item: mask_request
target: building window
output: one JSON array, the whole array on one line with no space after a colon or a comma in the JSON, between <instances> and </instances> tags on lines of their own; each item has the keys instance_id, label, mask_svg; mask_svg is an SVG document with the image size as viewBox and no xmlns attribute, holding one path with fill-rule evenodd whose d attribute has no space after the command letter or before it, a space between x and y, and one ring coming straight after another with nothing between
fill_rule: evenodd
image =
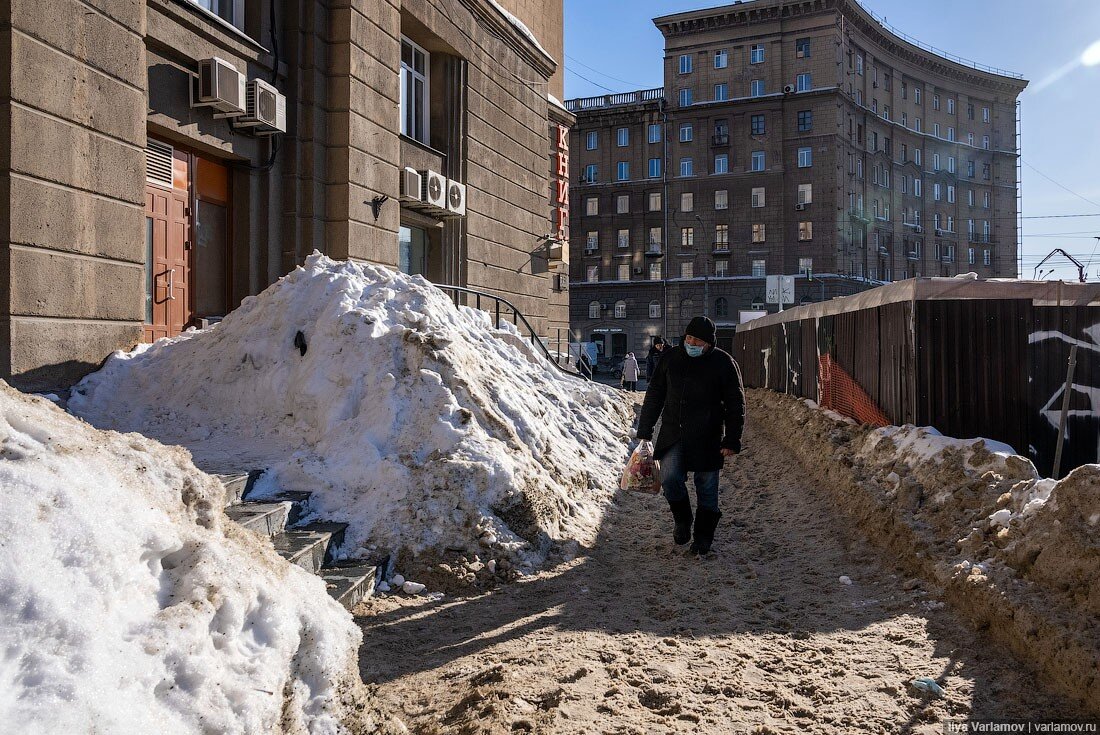
<instances>
[{"instance_id":1,"label":"building window","mask_svg":"<svg viewBox=\"0 0 1100 735\"><path fill-rule=\"evenodd\" d=\"M650 227L647 246L647 251L653 253L661 253L663 239L661 227Z\"/></svg>"},{"instance_id":2,"label":"building window","mask_svg":"<svg viewBox=\"0 0 1100 735\"><path fill-rule=\"evenodd\" d=\"M967 143L968 145L973 147L974 145L974 135L972 132L968 132L967 137Z\"/></svg>"},{"instance_id":3,"label":"building window","mask_svg":"<svg viewBox=\"0 0 1100 735\"><path fill-rule=\"evenodd\" d=\"M766 276L766 261L763 259L754 259L751 263L751 276L761 278Z\"/></svg>"},{"instance_id":4,"label":"building window","mask_svg":"<svg viewBox=\"0 0 1100 735\"><path fill-rule=\"evenodd\" d=\"M729 228L728 224L717 224L715 228L715 249L728 249L729 237Z\"/></svg>"},{"instance_id":5,"label":"building window","mask_svg":"<svg viewBox=\"0 0 1100 735\"><path fill-rule=\"evenodd\" d=\"M714 206L715 210L724 210L728 208L728 190L716 190L714 193Z\"/></svg>"},{"instance_id":6,"label":"building window","mask_svg":"<svg viewBox=\"0 0 1100 735\"><path fill-rule=\"evenodd\" d=\"M630 243L630 229L619 229L617 232L617 247L621 249L629 248Z\"/></svg>"},{"instance_id":7,"label":"building window","mask_svg":"<svg viewBox=\"0 0 1100 735\"><path fill-rule=\"evenodd\" d=\"M661 317L661 303L655 300L649 303L649 318L656 319Z\"/></svg>"},{"instance_id":8,"label":"building window","mask_svg":"<svg viewBox=\"0 0 1100 735\"><path fill-rule=\"evenodd\" d=\"M693 278L693 263L690 261L680 262L680 278L687 279Z\"/></svg>"},{"instance_id":9,"label":"building window","mask_svg":"<svg viewBox=\"0 0 1100 735\"><path fill-rule=\"evenodd\" d=\"M629 212L629 202L630 198L628 194L624 194L616 196L616 212L620 214L627 213Z\"/></svg>"},{"instance_id":10,"label":"building window","mask_svg":"<svg viewBox=\"0 0 1100 735\"><path fill-rule=\"evenodd\" d=\"M967 117L970 121L975 119L975 108L972 103L968 103L967 108Z\"/></svg>"},{"instance_id":11,"label":"building window","mask_svg":"<svg viewBox=\"0 0 1100 735\"><path fill-rule=\"evenodd\" d=\"M586 238L586 251L594 251L598 249L599 245L599 235L598 231L588 231Z\"/></svg>"},{"instance_id":12,"label":"building window","mask_svg":"<svg viewBox=\"0 0 1100 735\"><path fill-rule=\"evenodd\" d=\"M764 80L755 79L750 82L750 96L755 97L763 96L765 93Z\"/></svg>"},{"instance_id":13,"label":"building window","mask_svg":"<svg viewBox=\"0 0 1100 735\"><path fill-rule=\"evenodd\" d=\"M692 106L692 89L679 89L679 105L683 107Z\"/></svg>"},{"instance_id":14,"label":"building window","mask_svg":"<svg viewBox=\"0 0 1100 735\"><path fill-rule=\"evenodd\" d=\"M990 220L983 220L983 235L986 242L988 242L990 235L991 230L990 229Z\"/></svg>"},{"instance_id":15,"label":"building window","mask_svg":"<svg viewBox=\"0 0 1100 735\"><path fill-rule=\"evenodd\" d=\"M810 73L802 73L797 75L796 80L796 91L801 92L811 91L812 87L812 79Z\"/></svg>"},{"instance_id":16,"label":"building window","mask_svg":"<svg viewBox=\"0 0 1100 735\"><path fill-rule=\"evenodd\" d=\"M729 260L715 260L715 273L716 277L725 277L729 275Z\"/></svg>"},{"instance_id":17,"label":"building window","mask_svg":"<svg viewBox=\"0 0 1100 735\"><path fill-rule=\"evenodd\" d=\"M616 319L622 319L626 318L626 302L621 300L615 303L614 310L614 315Z\"/></svg>"},{"instance_id":18,"label":"building window","mask_svg":"<svg viewBox=\"0 0 1100 735\"><path fill-rule=\"evenodd\" d=\"M598 197L588 197L585 202L586 206L586 215L591 216L599 215Z\"/></svg>"},{"instance_id":19,"label":"building window","mask_svg":"<svg viewBox=\"0 0 1100 735\"><path fill-rule=\"evenodd\" d=\"M629 263L619 263L617 270L617 280L622 281L630 281L630 267Z\"/></svg>"},{"instance_id":20,"label":"building window","mask_svg":"<svg viewBox=\"0 0 1100 735\"><path fill-rule=\"evenodd\" d=\"M682 158L680 161L680 176L685 177L693 176L693 162L692 158Z\"/></svg>"},{"instance_id":21,"label":"building window","mask_svg":"<svg viewBox=\"0 0 1100 735\"><path fill-rule=\"evenodd\" d=\"M718 174L723 174L728 173L728 154L717 154L714 159L714 166L713 173Z\"/></svg>"},{"instance_id":22,"label":"building window","mask_svg":"<svg viewBox=\"0 0 1100 735\"><path fill-rule=\"evenodd\" d=\"M598 133L595 131L589 131L586 136L586 146L587 150L596 150L598 145Z\"/></svg>"},{"instance_id":23,"label":"building window","mask_svg":"<svg viewBox=\"0 0 1100 735\"><path fill-rule=\"evenodd\" d=\"M587 183L596 183L598 178L598 167L594 164L589 164L585 166L584 174L582 178L582 182Z\"/></svg>"},{"instance_id":24,"label":"building window","mask_svg":"<svg viewBox=\"0 0 1100 735\"><path fill-rule=\"evenodd\" d=\"M955 113L955 100L952 98L947 98L947 111L950 115Z\"/></svg>"},{"instance_id":25,"label":"building window","mask_svg":"<svg viewBox=\"0 0 1100 735\"><path fill-rule=\"evenodd\" d=\"M755 114L750 116L750 131L752 135L764 135L766 130L765 123L765 115L761 114Z\"/></svg>"},{"instance_id":26,"label":"building window","mask_svg":"<svg viewBox=\"0 0 1100 735\"><path fill-rule=\"evenodd\" d=\"M938 182L934 182L933 197L935 201L940 201L942 197L941 196L941 184Z\"/></svg>"},{"instance_id":27,"label":"building window","mask_svg":"<svg viewBox=\"0 0 1100 735\"><path fill-rule=\"evenodd\" d=\"M661 142L661 124L648 124L648 142L651 144L655 144Z\"/></svg>"},{"instance_id":28,"label":"building window","mask_svg":"<svg viewBox=\"0 0 1100 735\"><path fill-rule=\"evenodd\" d=\"M717 317L729 317L729 305L728 300L724 297L718 297L715 302L715 313Z\"/></svg>"},{"instance_id":29,"label":"building window","mask_svg":"<svg viewBox=\"0 0 1100 735\"><path fill-rule=\"evenodd\" d=\"M990 192L986 191L987 192L983 192L983 208L990 209Z\"/></svg>"},{"instance_id":30,"label":"building window","mask_svg":"<svg viewBox=\"0 0 1100 735\"><path fill-rule=\"evenodd\" d=\"M685 227L681 229L681 247L686 249L688 248L692 248L694 244L694 227Z\"/></svg>"},{"instance_id":31,"label":"building window","mask_svg":"<svg viewBox=\"0 0 1100 735\"><path fill-rule=\"evenodd\" d=\"M860 179L864 178L863 158L856 158L856 176Z\"/></svg>"},{"instance_id":32,"label":"building window","mask_svg":"<svg viewBox=\"0 0 1100 735\"><path fill-rule=\"evenodd\" d=\"M947 169L949 173L954 174L956 171L956 158L950 155L947 159Z\"/></svg>"},{"instance_id":33,"label":"building window","mask_svg":"<svg viewBox=\"0 0 1100 735\"><path fill-rule=\"evenodd\" d=\"M933 94L933 110L940 110L940 98L939 94Z\"/></svg>"},{"instance_id":34,"label":"building window","mask_svg":"<svg viewBox=\"0 0 1100 735\"><path fill-rule=\"evenodd\" d=\"M754 208L760 208L765 207L766 198L765 189L764 187L753 187L751 193L751 206Z\"/></svg>"},{"instance_id":35,"label":"building window","mask_svg":"<svg viewBox=\"0 0 1100 735\"><path fill-rule=\"evenodd\" d=\"M808 132L813 130L813 114L812 110L805 110L797 112L798 132Z\"/></svg>"},{"instance_id":36,"label":"building window","mask_svg":"<svg viewBox=\"0 0 1100 735\"><path fill-rule=\"evenodd\" d=\"M658 262L651 262L649 265L649 280L654 281L662 279L661 264Z\"/></svg>"},{"instance_id":37,"label":"building window","mask_svg":"<svg viewBox=\"0 0 1100 735\"><path fill-rule=\"evenodd\" d=\"M813 269L812 258L804 257L799 259L799 264L798 266L800 274L807 275L811 274Z\"/></svg>"},{"instance_id":38,"label":"building window","mask_svg":"<svg viewBox=\"0 0 1100 735\"><path fill-rule=\"evenodd\" d=\"M890 119L890 105L884 105L882 116L884 120L889 121Z\"/></svg>"},{"instance_id":39,"label":"building window","mask_svg":"<svg viewBox=\"0 0 1100 735\"><path fill-rule=\"evenodd\" d=\"M857 106L863 106L863 102L862 91L857 89L855 92L855 98Z\"/></svg>"},{"instance_id":40,"label":"building window","mask_svg":"<svg viewBox=\"0 0 1100 735\"><path fill-rule=\"evenodd\" d=\"M649 178L661 178L661 170L662 158L649 158L648 172Z\"/></svg>"},{"instance_id":41,"label":"building window","mask_svg":"<svg viewBox=\"0 0 1100 735\"><path fill-rule=\"evenodd\" d=\"M402 36L401 47L400 104L401 110L401 133L422 143L429 144L429 81L430 55L426 50Z\"/></svg>"},{"instance_id":42,"label":"building window","mask_svg":"<svg viewBox=\"0 0 1100 735\"><path fill-rule=\"evenodd\" d=\"M975 163L973 159L968 159L967 166L967 175L970 179L975 177Z\"/></svg>"},{"instance_id":43,"label":"building window","mask_svg":"<svg viewBox=\"0 0 1100 735\"><path fill-rule=\"evenodd\" d=\"M947 201L950 203L954 203L956 199L956 191L955 186L951 185L947 185Z\"/></svg>"},{"instance_id":44,"label":"building window","mask_svg":"<svg viewBox=\"0 0 1100 735\"><path fill-rule=\"evenodd\" d=\"M679 74L688 74L692 72L692 57L688 54L679 55Z\"/></svg>"},{"instance_id":45,"label":"building window","mask_svg":"<svg viewBox=\"0 0 1100 735\"><path fill-rule=\"evenodd\" d=\"M914 131L921 132L922 129L921 118L917 116L914 120Z\"/></svg>"},{"instance_id":46,"label":"building window","mask_svg":"<svg viewBox=\"0 0 1100 735\"><path fill-rule=\"evenodd\" d=\"M752 243L762 243L766 241L766 235L765 224L761 223L755 223L751 225L752 237Z\"/></svg>"},{"instance_id":47,"label":"building window","mask_svg":"<svg viewBox=\"0 0 1100 735\"><path fill-rule=\"evenodd\" d=\"M798 150L798 167L812 167L812 148L808 147L800 147Z\"/></svg>"},{"instance_id":48,"label":"building window","mask_svg":"<svg viewBox=\"0 0 1100 735\"><path fill-rule=\"evenodd\" d=\"M714 85L714 101L726 101L728 98L728 85L725 83L722 83Z\"/></svg>"},{"instance_id":49,"label":"building window","mask_svg":"<svg viewBox=\"0 0 1100 735\"><path fill-rule=\"evenodd\" d=\"M904 127L908 127L907 117L907 113L904 111L902 111L900 119L900 124Z\"/></svg>"},{"instance_id":50,"label":"building window","mask_svg":"<svg viewBox=\"0 0 1100 735\"><path fill-rule=\"evenodd\" d=\"M681 192L681 212L693 212L693 192Z\"/></svg>"},{"instance_id":51,"label":"building window","mask_svg":"<svg viewBox=\"0 0 1100 735\"><path fill-rule=\"evenodd\" d=\"M811 58L811 38L801 38L796 40L796 58Z\"/></svg>"},{"instance_id":52,"label":"building window","mask_svg":"<svg viewBox=\"0 0 1100 735\"><path fill-rule=\"evenodd\" d=\"M751 171L765 171L765 151L753 151L751 155Z\"/></svg>"},{"instance_id":53,"label":"building window","mask_svg":"<svg viewBox=\"0 0 1100 735\"><path fill-rule=\"evenodd\" d=\"M592 283L599 281L599 265L589 265L586 270L587 278L587 282Z\"/></svg>"},{"instance_id":54,"label":"building window","mask_svg":"<svg viewBox=\"0 0 1100 735\"><path fill-rule=\"evenodd\" d=\"M728 53L726 49L721 49L714 52L714 69L720 69L728 67Z\"/></svg>"},{"instance_id":55,"label":"building window","mask_svg":"<svg viewBox=\"0 0 1100 735\"><path fill-rule=\"evenodd\" d=\"M650 192L648 195L648 207L649 211L660 211L662 208L662 192Z\"/></svg>"},{"instance_id":56,"label":"building window","mask_svg":"<svg viewBox=\"0 0 1100 735\"><path fill-rule=\"evenodd\" d=\"M901 193L908 193L909 186L908 185L908 177L904 175L899 177L899 184Z\"/></svg>"},{"instance_id":57,"label":"building window","mask_svg":"<svg viewBox=\"0 0 1100 735\"><path fill-rule=\"evenodd\" d=\"M922 179L916 177L913 182L913 194L918 197L922 197Z\"/></svg>"},{"instance_id":58,"label":"building window","mask_svg":"<svg viewBox=\"0 0 1100 735\"><path fill-rule=\"evenodd\" d=\"M807 241L812 240L812 221L800 221L799 224L798 237L799 241Z\"/></svg>"},{"instance_id":59,"label":"building window","mask_svg":"<svg viewBox=\"0 0 1100 735\"><path fill-rule=\"evenodd\" d=\"M901 87L901 93L902 99L908 99L908 88L907 83L903 81Z\"/></svg>"},{"instance_id":60,"label":"building window","mask_svg":"<svg viewBox=\"0 0 1100 735\"><path fill-rule=\"evenodd\" d=\"M856 73L861 76L864 74L864 58L862 54L857 54L855 58L856 62Z\"/></svg>"},{"instance_id":61,"label":"building window","mask_svg":"<svg viewBox=\"0 0 1100 735\"><path fill-rule=\"evenodd\" d=\"M986 266L990 266L991 262L990 261L990 250L984 248L983 253L983 264Z\"/></svg>"},{"instance_id":62,"label":"building window","mask_svg":"<svg viewBox=\"0 0 1100 735\"><path fill-rule=\"evenodd\" d=\"M939 153L933 153L932 164L932 171L940 171L940 157Z\"/></svg>"},{"instance_id":63,"label":"building window","mask_svg":"<svg viewBox=\"0 0 1100 735\"><path fill-rule=\"evenodd\" d=\"M763 63L765 59L765 52L763 44L755 44L751 46L750 55L750 64L756 64Z\"/></svg>"},{"instance_id":64,"label":"building window","mask_svg":"<svg viewBox=\"0 0 1100 735\"><path fill-rule=\"evenodd\" d=\"M967 194L968 206L973 207L975 202L974 193L974 189L968 189Z\"/></svg>"},{"instance_id":65,"label":"building window","mask_svg":"<svg viewBox=\"0 0 1100 735\"><path fill-rule=\"evenodd\" d=\"M918 147L914 149L914 162L918 167L922 165L922 149Z\"/></svg>"},{"instance_id":66,"label":"building window","mask_svg":"<svg viewBox=\"0 0 1100 735\"><path fill-rule=\"evenodd\" d=\"M621 161L617 165L617 180L621 181L625 181L629 180L629 162Z\"/></svg>"},{"instance_id":67,"label":"building window","mask_svg":"<svg viewBox=\"0 0 1100 735\"><path fill-rule=\"evenodd\" d=\"M984 123L990 123L990 108L986 107L982 107L982 118Z\"/></svg>"},{"instance_id":68,"label":"building window","mask_svg":"<svg viewBox=\"0 0 1100 735\"><path fill-rule=\"evenodd\" d=\"M693 140L693 126L690 124L683 124L680 126L679 137L680 142L689 142Z\"/></svg>"},{"instance_id":69,"label":"building window","mask_svg":"<svg viewBox=\"0 0 1100 735\"><path fill-rule=\"evenodd\" d=\"M914 87L914 101L916 105L920 105L921 103L922 90L918 87Z\"/></svg>"},{"instance_id":70,"label":"building window","mask_svg":"<svg viewBox=\"0 0 1100 735\"><path fill-rule=\"evenodd\" d=\"M601 305L599 301L593 301L589 303L588 315L590 319L599 319L601 310Z\"/></svg>"},{"instance_id":71,"label":"building window","mask_svg":"<svg viewBox=\"0 0 1100 735\"><path fill-rule=\"evenodd\" d=\"M975 264L975 248L969 246L968 251L968 264L971 265Z\"/></svg>"},{"instance_id":72,"label":"building window","mask_svg":"<svg viewBox=\"0 0 1100 735\"><path fill-rule=\"evenodd\" d=\"M983 135L982 148L988 150L990 147L990 139L988 135Z\"/></svg>"},{"instance_id":73,"label":"building window","mask_svg":"<svg viewBox=\"0 0 1100 735\"><path fill-rule=\"evenodd\" d=\"M797 197L797 204L808 204L812 203L812 184L810 183L798 184Z\"/></svg>"},{"instance_id":74,"label":"building window","mask_svg":"<svg viewBox=\"0 0 1100 735\"><path fill-rule=\"evenodd\" d=\"M940 138L940 127L939 123L933 123L933 134L935 138Z\"/></svg>"},{"instance_id":75,"label":"building window","mask_svg":"<svg viewBox=\"0 0 1100 735\"><path fill-rule=\"evenodd\" d=\"M956 139L955 128L949 126L947 129L947 140L953 143Z\"/></svg>"},{"instance_id":76,"label":"building window","mask_svg":"<svg viewBox=\"0 0 1100 735\"><path fill-rule=\"evenodd\" d=\"M627 147L629 144L629 128L625 127L621 127L616 130L617 147Z\"/></svg>"}]
</instances>

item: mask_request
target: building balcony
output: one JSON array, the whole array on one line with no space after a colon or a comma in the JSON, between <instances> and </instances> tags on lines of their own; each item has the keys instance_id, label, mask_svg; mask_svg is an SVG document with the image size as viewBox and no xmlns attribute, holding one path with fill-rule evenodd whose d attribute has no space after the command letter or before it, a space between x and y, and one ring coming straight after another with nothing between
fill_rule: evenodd
<instances>
[{"instance_id":1,"label":"building balcony","mask_svg":"<svg viewBox=\"0 0 1100 735\"><path fill-rule=\"evenodd\" d=\"M906 256L907 260L914 261L918 261L921 259L921 255L919 251L908 251Z\"/></svg>"},{"instance_id":2,"label":"building balcony","mask_svg":"<svg viewBox=\"0 0 1100 735\"><path fill-rule=\"evenodd\" d=\"M968 241L972 243L983 244L992 244L992 240L990 235L984 233L970 232L968 235Z\"/></svg>"},{"instance_id":3,"label":"building balcony","mask_svg":"<svg viewBox=\"0 0 1100 735\"><path fill-rule=\"evenodd\" d=\"M730 138L728 134L715 134L711 136L711 145L714 147L723 147L728 146L730 142Z\"/></svg>"},{"instance_id":4,"label":"building balcony","mask_svg":"<svg viewBox=\"0 0 1100 735\"><path fill-rule=\"evenodd\" d=\"M656 258L663 257L664 254L662 250L660 245L652 244L647 246L644 255L648 258Z\"/></svg>"}]
</instances>

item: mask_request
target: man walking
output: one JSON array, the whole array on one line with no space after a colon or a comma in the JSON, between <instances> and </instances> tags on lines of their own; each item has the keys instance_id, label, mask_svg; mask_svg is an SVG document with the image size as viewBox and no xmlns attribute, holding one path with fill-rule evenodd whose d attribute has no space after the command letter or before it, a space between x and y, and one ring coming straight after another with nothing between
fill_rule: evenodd
<instances>
[{"instance_id":1,"label":"man walking","mask_svg":"<svg viewBox=\"0 0 1100 735\"><path fill-rule=\"evenodd\" d=\"M650 348L645 359L646 363L646 370L647 384L652 382L656 369L657 364L663 355L663 351L666 347L663 338L659 336L654 337Z\"/></svg>"},{"instance_id":2,"label":"man walking","mask_svg":"<svg viewBox=\"0 0 1100 735\"><path fill-rule=\"evenodd\" d=\"M716 327L708 317L695 317L688 325L682 345L672 349L658 361L654 375L650 378L639 420L637 435L639 439L651 439L659 416L663 422L655 446L655 456L661 463L661 483L675 522L674 541L679 545L692 541L691 552L699 554L709 553L721 513L718 506L719 473L726 457L740 452L745 412L744 392L739 368L731 356L716 346ZM686 483L688 471L693 472L697 498L697 511L693 519Z\"/></svg>"}]
</instances>

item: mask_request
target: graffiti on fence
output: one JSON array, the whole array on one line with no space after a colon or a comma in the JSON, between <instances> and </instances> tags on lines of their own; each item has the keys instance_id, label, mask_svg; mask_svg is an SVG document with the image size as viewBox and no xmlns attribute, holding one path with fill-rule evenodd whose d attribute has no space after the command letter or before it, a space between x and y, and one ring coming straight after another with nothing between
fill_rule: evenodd
<instances>
[{"instance_id":1,"label":"graffiti on fence","mask_svg":"<svg viewBox=\"0 0 1100 735\"><path fill-rule=\"evenodd\" d=\"M1038 330L1028 335L1029 346L1045 350L1054 349L1068 361L1069 348L1074 345L1078 346L1077 363L1070 386L1070 396L1065 435L1068 455L1077 459L1062 463L1065 467L1083 463L1100 461L1100 322L1080 330L1080 336L1070 335L1058 330ZM1043 427L1043 441L1048 443L1056 440L1066 388L1064 372L1060 378L1055 374L1048 378L1045 385L1033 385L1034 395ZM1034 456L1038 451L1034 440L1031 449Z\"/></svg>"}]
</instances>

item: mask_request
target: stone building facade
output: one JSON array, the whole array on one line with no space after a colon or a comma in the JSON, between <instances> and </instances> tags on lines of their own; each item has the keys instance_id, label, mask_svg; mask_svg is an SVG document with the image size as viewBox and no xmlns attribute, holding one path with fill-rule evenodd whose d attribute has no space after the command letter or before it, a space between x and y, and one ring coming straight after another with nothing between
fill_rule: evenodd
<instances>
[{"instance_id":1,"label":"stone building facade","mask_svg":"<svg viewBox=\"0 0 1100 735\"><path fill-rule=\"evenodd\" d=\"M976 272L981 278L1017 275L1018 171L1017 98L1027 82L1014 75L941 56L897 35L853 0L758 0L657 18L654 22L665 37L664 88L566 101L577 117L572 144L571 308L574 339L597 341L610 356L647 349L653 335L680 336L690 316L706 313L719 324L720 341L727 344L738 321L779 307L766 303L765 275L794 275L796 303L827 299L903 278Z\"/></svg>"},{"instance_id":2,"label":"stone building facade","mask_svg":"<svg viewBox=\"0 0 1100 735\"><path fill-rule=\"evenodd\" d=\"M568 286L549 263L553 184L548 161L562 125L572 125L573 116L550 100L562 97L562 3L554 0L14 0L3 4L0 32L5 63L0 135L0 376L25 389L61 388L99 365L109 353L219 317L299 264L312 251L421 272L432 280L490 292L510 300L545 337L568 326ZM196 102L201 60L215 59L285 95L285 132L272 134ZM404 169L431 170L466 187L464 215L410 201L402 187Z\"/></svg>"}]
</instances>

